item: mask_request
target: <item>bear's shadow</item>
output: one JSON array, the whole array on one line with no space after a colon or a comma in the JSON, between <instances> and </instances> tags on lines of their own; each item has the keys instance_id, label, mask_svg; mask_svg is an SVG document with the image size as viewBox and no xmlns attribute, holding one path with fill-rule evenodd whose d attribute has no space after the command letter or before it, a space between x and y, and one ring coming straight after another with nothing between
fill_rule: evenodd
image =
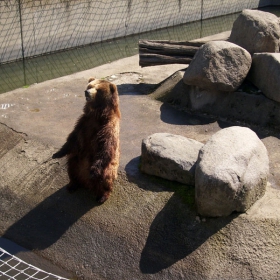
<instances>
[{"instance_id":1,"label":"bear's shadow","mask_svg":"<svg viewBox=\"0 0 280 280\"><path fill-rule=\"evenodd\" d=\"M75 192L75 194L70 194L69 195L65 185L63 188L59 189L40 203L7 229L2 237L3 237L16 242L29 249L42 250L52 245L77 221L86 213L95 207L99 205L95 200L94 195L89 195L89 191L85 189L80 189Z\"/></svg>"}]
</instances>

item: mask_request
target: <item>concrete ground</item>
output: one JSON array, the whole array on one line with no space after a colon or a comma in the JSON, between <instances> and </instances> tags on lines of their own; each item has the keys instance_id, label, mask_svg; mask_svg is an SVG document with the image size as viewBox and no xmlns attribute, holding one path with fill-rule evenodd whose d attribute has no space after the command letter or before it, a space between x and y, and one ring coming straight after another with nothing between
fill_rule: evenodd
<instances>
[{"instance_id":1,"label":"concrete ground","mask_svg":"<svg viewBox=\"0 0 280 280\"><path fill-rule=\"evenodd\" d=\"M279 236L280 224L280 207L279 153L280 147L279 134L261 129L257 132L269 151L271 173L269 179L270 183L264 198L260 200L245 214L234 214L227 218L205 219L198 217L195 210L193 187L176 184L142 174L139 170L142 138L156 132L166 132L182 135L205 143L213 133L232 124L204 116L194 116L153 99L149 95L159 83L177 71L185 67L184 65L170 65L142 68L138 67L138 56L134 56L72 75L34 85L26 89L18 89L0 96L0 179L1 199L0 235L36 253L64 270L65 274L80 279L268 279L280 278L280 240ZM52 155L62 145L81 113L84 103L84 90L90 76L100 78L107 77L118 85L122 115L121 126L121 155L119 173L112 196L104 205L97 205L92 194L86 190L80 190L70 195L65 188L68 181L65 159L57 160L51 159Z\"/></svg>"}]
</instances>

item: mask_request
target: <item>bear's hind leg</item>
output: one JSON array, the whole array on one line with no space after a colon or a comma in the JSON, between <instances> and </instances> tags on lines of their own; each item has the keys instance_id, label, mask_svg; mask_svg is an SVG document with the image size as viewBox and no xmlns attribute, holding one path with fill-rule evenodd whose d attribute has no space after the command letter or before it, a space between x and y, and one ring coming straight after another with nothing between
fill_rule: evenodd
<instances>
[{"instance_id":1,"label":"bear's hind leg","mask_svg":"<svg viewBox=\"0 0 280 280\"><path fill-rule=\"evenodd\" d=\"M99 188L96 189L96 200L97 202L102 204L103 203L108 199L112 191L112 182L103 182L103 184L101 184L100 183Z\"/></svg>"},{"instance_id":2,"label":"bear's hind leg","mask_svg":"<svg viewBox=\"0 0 280 280\"><path fill-rule=\"evenodd\" d=\"M69 183L67 186L67 190L71 193L75 192L77 189L81 187L81 183L79 177L79 159L77 156L73 156L75 157L68 158L68 174L70 182Z\"/></svg>"},{"instance_id":3,"label":"bear's hind leg","mask_svg":"<svg viewBox=\"0 0 280 280\"><path fill-rule=\"evenodd\" d=\"M96 201L101 204L103 204L109 197L111 192L108 192L104 193L100 195L99 194L96 198Z\"/></svg>"}]
</instances>

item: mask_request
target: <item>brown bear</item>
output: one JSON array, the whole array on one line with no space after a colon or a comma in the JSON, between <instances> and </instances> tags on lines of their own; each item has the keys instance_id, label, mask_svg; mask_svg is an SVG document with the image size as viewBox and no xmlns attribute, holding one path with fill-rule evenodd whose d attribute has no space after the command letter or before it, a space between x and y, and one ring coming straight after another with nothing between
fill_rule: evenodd
<instances>
[{"instance_id":1,"label":"brown bear","mask_svg":"<svg viewBox=\"0 0 280 280\"><path fill-rule=\"evenodd\" d=\"M102 203L107 200L112 190L114 180L117 176L117 172L119 164L119 157L120 153L119 146L120 113L119 106L119 100L117 88L115 85L105 80L99 80L94 78L90 78L85 92L86 102L83 112L84 112L78 120L73 130L69 135L66 142L57 153L53 154L53 158L60 158L67 155L68 159L68 173L70 181L67 187L70 192L74 191L78 188L83 186L94 191L98 202Z\"/></svg>"}]
</instances>

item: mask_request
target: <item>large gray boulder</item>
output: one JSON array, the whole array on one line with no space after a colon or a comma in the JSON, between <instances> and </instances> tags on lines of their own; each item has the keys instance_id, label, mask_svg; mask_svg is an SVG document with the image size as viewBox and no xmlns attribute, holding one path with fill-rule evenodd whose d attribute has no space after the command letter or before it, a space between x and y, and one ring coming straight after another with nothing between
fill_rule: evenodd
<instances>
[{"instance_id":1,"label":"large gray boulder","mask_svg":"<svg viewBox=\"0 0 280 280\"><path fill-rule=\"evenodd\" d=\"M252 66L249 73L248 78L251 82L255 85L263 92L265 96L275 101L280 102L280 78L279 80L280 74L280 53L257 53L253 55L253 59Z\"/></svg>"},{"instance_id":2,"label":"large gray boulder","mask_svg":"<svg viewBox=\"0 0 280 280\"><path fill-rule=\"evenodd\" d=\"M197 86L204 89L218 91L233 92L242 84L251 66L251 62L252 60L249 52L237 45L226 41L214 41L205 44L198 50L186 71L183 80L185 84L190 85Z\"/></svg>"},{"instance_id":3,"label":"large gray boulder","mask_svg":"<svg viewBox=\"0 0 280 280\"><path fill-rule=\"evenodd\" d=\"M261 52L279 52L280 36L280 22L279 18L275 15L270 13L257 10L252 10L244 9L235 21L233 25L232 31L230 36L229 41L238 45L248 50L251 54Z\"/></svg>"},{"instance_id":4,"label":"large gray boulder","mask_svg":"<svg viewBox=\"0 0 280 280\"><path fill-rule=\"evenodd\" d=\"M141 170L148 174L158 176L170 180L190 185L194 185L195 171L195 166L199 151L203 145L202 143L179 135L175 135L167 133L155 133L142 140L142 142Z\"/></svg>"},{"instance_id":5,"label":"large gray boulder","mask_svg":"<svg viewBox=\"0 0 280 280\"><path fill-rule=\"evenodd\" d=\"M206 144L201 149L197 163L195 178L195 195L198 213L204 216L210 216L214 217L221 216L226 216L230 214L234 211L241 212L245 212L260 198L264 195L266 188L269 171L269 161L267 151L264 145L255 133L248 128L240 127L235 126L221 130L212 136Z\"/></svg>"}]
</instances>

